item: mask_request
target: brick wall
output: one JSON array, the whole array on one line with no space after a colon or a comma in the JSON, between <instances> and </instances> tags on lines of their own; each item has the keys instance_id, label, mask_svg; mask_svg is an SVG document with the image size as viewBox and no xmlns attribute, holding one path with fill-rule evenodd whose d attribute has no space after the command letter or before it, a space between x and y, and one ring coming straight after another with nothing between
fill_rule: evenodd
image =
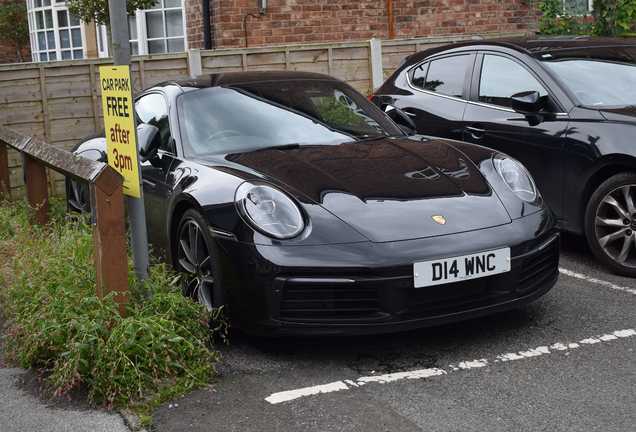
<instances>
[{"instance_id":1,"label":"brick wall","mask_svg":"<svg viewBox=\"0 0 636 432\"><path fill-rule=\"evenodd\" d=\"M16 48L9 44L0 42L0 64L11 63L16 63L20 62L17 52ZM25 62L31 62L31 56L30 45L27 46L23 48L22 52L23 56ZM13 0L0 0L0 6L12 2ZM24 1L26 0L14 0L16 1Z\"/></svg>"},{"instance_id":2,"label":"brick wall","mask_svg":"<svg viewBox=\"0 0 636 432\"><path fill-rule=\"evenodd\" d=\"M448 35L455 34L480 34L514 32L530 30L532 24L538 23L541 11L536 8L533 0L430 0L426 1L393 2L400 7L395 7L395 38Z\"/></svg>"},{"instance_id":3,"label":"brick wall","mask_svg":"<svg viewBox=\"0 0 636 432\"><path fill-rule=\"evenodd\" d=\"M379 38L385 40L390 38L388 0L268 0L266 14L258 16L258 0L210 0L213 49L246 47L245 22L247 26L247 45L254 46L300 44ZM413 37L516 32L531 30L531 24L537 23L541 13L530 0L393 0L393 35L396 39ZM198 18L188 22L188 35L190 48L201 47L203 43L199 5Z\"/></svg>"},{"instance_id":4,"label":"brick wall","mask_svg":"<svg viewBox=\"0 0 636 432\"><path fill-rule=\"evenodd\" d=\"M334 42L375 38L386 40L390 38L388 0L268 0L266 14L258 16L258 0L209 0L212 32L212 49L246 47L245 27L247 23L247 42L249 46L260 46ZM394 39L415 37L516 32L531 30L531 24L537 23L541 13L530 0L393 0L393 21ZM188 49L204 49L202 9L202 0L184 0L187 27ZM0 64L20 62L14 47L7 44L0 44ZM30 46L22 50L25 61L31 61ZM25 0L0 0L1 4Z\"/></svg>"},{"instance_id":5,"label":"brick wall","mask_svg":"<svg viewBox=\"0 0 636 432\"><path fill-rule=\"evenodd\" d=\"M186 32L187 30L188 49L204 49L203 23L202 12L202 0L184 0L185 16L187 25Z\"/></svg>"}]
</instances>

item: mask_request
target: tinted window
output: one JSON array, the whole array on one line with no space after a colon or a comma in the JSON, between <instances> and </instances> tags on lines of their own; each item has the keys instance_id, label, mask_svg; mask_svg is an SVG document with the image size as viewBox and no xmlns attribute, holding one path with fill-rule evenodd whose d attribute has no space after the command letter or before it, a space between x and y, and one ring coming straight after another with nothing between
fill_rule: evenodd
<instances>
[{"instance_id":1,"label":"tinted window","mask_svg":"<svg viewBox=\"0 0 636 432\"><path fill-rule=\"evenodd\" d=\"M418 88L424 89L425 85L426 77L428 70L429 63L427 62L420 65L415 68L412 73L411 77L411 81L414 86Z\"/></svg>"},{"instance_id":2,"label":"tinted window","mask_svg":"<svg viewBox=\"0 0 636 432\"><path fill-rule=\"evenodd\" d=\"M422 64L414 69L411 76L411 81L414 86L425 90L447 95L461 98L464 81L469 58L469 55L460 55L462 56L447 57Z\"/></svg>"},{"instance_id":3,"label":"tinted window","mask_svg":"<svg viewBox=\"0 0 636 432\"><path fill-rule=\"evenodd\" d=\"M137 100L135 107L136 114L138 123L146 123L157 127L161 133L162 141L161 150L167 151L171 150L170 145L171 139L170 128L168 118L168 108L164 97L160 94L153 93L155 94L149 94Z\"/></svg>"},{"instance_id":4,"label":"tinted window","mask_svg":"<svg viewBox=\"0 0 636 432\"><path fill-rule=\"evenodd\" d=\"M512 60L503 57L491 55L485 55L483 61L480 79L479 94L479 101L511 108L511 102L510 98L514 94L526 91L538 91L541 96L547 96L547 92L544 88L524 67Z\"/></svg>"}]
</instances>

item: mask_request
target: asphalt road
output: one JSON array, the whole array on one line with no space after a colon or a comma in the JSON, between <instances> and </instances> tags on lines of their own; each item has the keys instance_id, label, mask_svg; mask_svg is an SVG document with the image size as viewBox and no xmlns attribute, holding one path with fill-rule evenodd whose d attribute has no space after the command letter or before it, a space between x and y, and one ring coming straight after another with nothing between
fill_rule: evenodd
<instances>
[{"instance_id":1,"label":"asphalt road","mask_svg":"<svg viewBox=\"0 0 636 432\"><path fill-rule=\"evenodd\" d=\"M214 381L214 391L201 390L159 407L153 413L156 431L434 431L632 431L636 429L636 319L636 281L614 275L595 261L584 242L577 238L566 236L563 243L560 280L549 294L529 306L490 317L444 326L388 335L348 338L266 340L234 335L229 347L219 347L225 358L218 367L219 375Z\"/></svg>"},{"instance_id":2,"label":"asphalt road","mask_svg":"<svg viewBox=\"0 0 636 432\"><path fill-rule=\"evenodd\" d=\"M40 398L42 385L34 374L17 367L11 367L4 362L4 341L0 338L0 432L130 432L123 419L118 413L101 409L94 409L87 403L85 394L72 393L73 397L66 400L52 402L44 398ZM0 335L4 334L3 329L5 321L4 311L0 310Z\"/></svg>"},{"instance_id":3,"label":"asphalt road","mask_svg":"<svg viewBox=\"0 0 636 432\"><path fill-rule=\"evenodd\" d=\"M268 340L233 334L230 346L217 346L223 356L211 389L197 391L155 409L153 431L366 431L632 431L636 429L636 322L634 314L636 303L636 281L614 275L595 261L584 242L575 237L564 236L560 279L554 289L539 301L519 309L481 319L403 333L365 337ZM37 386L19 368L0 369L0 431L128 431L119 415L90 410L80 401L52 406L37 399Z\"/></svg>"}]
</instances>

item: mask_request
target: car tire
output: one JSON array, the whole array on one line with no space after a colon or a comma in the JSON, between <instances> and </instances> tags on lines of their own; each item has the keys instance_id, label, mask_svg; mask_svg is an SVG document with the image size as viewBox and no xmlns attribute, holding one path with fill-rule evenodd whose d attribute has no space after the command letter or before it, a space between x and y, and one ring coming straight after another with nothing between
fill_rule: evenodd
<instances>
[{"instance_id":1,"label":"car tire","mask_svg":"<svg viewBox=\"0 0 636 432\"><path fill-rule=\"evenodd\" d=\"M585 216L585 231L588 243L595 256L606 266L618 274L630 277L636 277L636 172L624 172L612 176L600 185L593 194L588 203Z\"/></svg>"},{"instance_id":2,"label":"car tire","mask_svg":"<svg viewBox=\"0 0 636 432\"><path fill-rule=\"evenodd\" d=\"M201 213L194 209L189 209L184 214L181 219L177 233L175 245L177 251L176 260L176 270L182 274L182 284L183 294L203 303L208 311L223 306L223 292L221 287L219 266L212 237L207 223Z\"/></svg>"},{"instance_id":3,"label":"car tire","mask_svg":"<svg viewBox=\"0 0 636 432\"><path fill-rule=\"evenodd\" d=\"M90 203L90 194L88 186L73 180L67 178L65 182L66 199L67 209L67 213L90 214L91 210Z\"/></svg>"}]
</instances>

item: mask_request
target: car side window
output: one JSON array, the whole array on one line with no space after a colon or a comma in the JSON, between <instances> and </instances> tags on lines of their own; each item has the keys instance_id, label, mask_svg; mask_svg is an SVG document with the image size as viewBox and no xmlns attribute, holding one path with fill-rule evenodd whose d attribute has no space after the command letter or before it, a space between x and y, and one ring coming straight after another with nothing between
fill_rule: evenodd
<instances>
[{"instance_id":1,"label":"car side window","mask_svg":"<svg viewBox=\"0 0 636 432\"><path fill-rule=\"evenodd\" d=\"M146 123L157 127L161 133L162 143L160 150L167 151L172 151L170 127L168 117L168 109L166 101L163 95L156 93L152 93L142 97L136 101L135 108L138 123Z\"/></svg>"},{"instance_id":2,"label":"car side window","mask_svg":"<svg viewBox=\"0 0 636 432\"><path fill-rule=\"evenodd\" d=\"M461 98L465 78L466 70L470 56L468 55L460 55L458 56L446 57L421 64L412 70L411 75L411 82L413 86L421 89L455 97Z\"/></svg>"},{"instance_id":3,"label":"car side window","mask_svg":"<svg viewBox=\"0 0 636 432\"><path fill-rule=\"evenodd\" d=\"M482 65L479 88L479 102L487 103L501 106L511 108L511 96L517 93L528 91L538 91L542 99L547 99L548 92L537 80L531 73L518 63L510 59L504 57L493 55L484 55Z\"/></svg>"}]
</instances>

